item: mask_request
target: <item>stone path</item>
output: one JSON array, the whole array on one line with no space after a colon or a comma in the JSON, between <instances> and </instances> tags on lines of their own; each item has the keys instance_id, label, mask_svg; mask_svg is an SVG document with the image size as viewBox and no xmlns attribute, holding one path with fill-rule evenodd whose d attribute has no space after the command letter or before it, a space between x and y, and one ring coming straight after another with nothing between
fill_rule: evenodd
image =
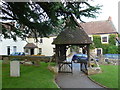
<instances>
[{"instance_id":1,"label":"stone path","mask_svg":"<svg viewBox=\"0 0 120 90\"><path fill-rule=\"evenodd\" d=\"M73 74L71 73L59 73L56 78L56 82L60 88L102 88L102 87L96 84L90 80L87 76L88 75L86 75L82 72L78 69L80 68L75 68ZM74 64L76 67L78 66ZM78 65L79 67L79 64Z\"/></svg>"},{"instance_id":2,"label":"stone path","mask_svg":"<svg viewBox=\"0 0 120 90\"><path fill-rule=\"evenodd\" d=\"M56 78L56 82L60 88L104 88L100 86L91 81L87 76L88 75L86 75L81 71L80 70L80 64L78 64L74 63L73 66L73 73L59 73Z\"/></svg>"}]
</instances>

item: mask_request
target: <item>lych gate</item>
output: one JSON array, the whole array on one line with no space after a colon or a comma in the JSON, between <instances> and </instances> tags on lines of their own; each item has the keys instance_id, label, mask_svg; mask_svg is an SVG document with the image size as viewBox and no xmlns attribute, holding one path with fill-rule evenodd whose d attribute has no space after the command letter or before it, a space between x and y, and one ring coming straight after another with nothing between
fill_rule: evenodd
<instances>
[{"instance_id":1,"label":"lych gate","mask_svg":"<svg viewBox=\"0 0 120 90\"><path fill-rule=\"evenodd\" d=\"M52 44L55 44L55 49L56 47L55 52L56 58L56 62L58 65L58 71L61 72L72 72L73 68L72 67L72 60L71 62L67 62L66 59L66 52L70 45L76 45L80 47L81 48L87 47L85 49L86 53L88 56L88 63L89 61L89 56L90 58L89 53L89 47L92 42L86 33L83 29L82 27L75 27L77 28L72 29L74 28L67 28L59 34L55 40L54 40ZM68 67L68 69L65 68Z\"/></svg>"}]
</instances>

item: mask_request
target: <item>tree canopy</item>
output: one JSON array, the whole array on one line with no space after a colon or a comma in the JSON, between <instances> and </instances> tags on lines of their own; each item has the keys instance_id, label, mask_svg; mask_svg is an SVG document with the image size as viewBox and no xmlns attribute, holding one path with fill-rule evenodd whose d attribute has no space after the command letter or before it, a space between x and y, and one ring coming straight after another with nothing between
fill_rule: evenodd
<instances>
[{"instance_id":1,"label":"tree canopy","mask_svg":"<svg viewBox=\"0 0 120 90\"><path fill-rule=\"evenodd\" d=\"M17 22L16 26L14 26L14 24L2 22L2 34L4 37L5 38L13 38L15 41L17 36L23 39L24 39L32 34L37 38L38 36L41 37L45 37L53 33L58 32L67 26L75 26L76 24L75 19L79 19L81 21L85 21L81 18L82 16L87 17L96 18L96 14L99 13L100 7L102 6L98 5L94 6L90 5L87 1L81 2L60 2L31 2L33 1L27 2L8 2L2 1L2 8L1 8L3 16L1 17L2 21L6 21L7 20ZM6 29L6 25L11 27L10 28L9 30Z\"/></svg>"}]
</instances>

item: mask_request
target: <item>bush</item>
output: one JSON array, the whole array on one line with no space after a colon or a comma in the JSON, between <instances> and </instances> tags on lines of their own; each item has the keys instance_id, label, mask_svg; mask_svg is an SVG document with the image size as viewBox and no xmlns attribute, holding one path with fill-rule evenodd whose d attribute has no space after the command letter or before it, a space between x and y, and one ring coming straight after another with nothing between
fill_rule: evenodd
<instances>
[{"instance_id":1,"label":"bush","mask_svg":"<svg viewBox=\"0 0 120 90\"><path fill-rule=\"evenodd\" d=\"M100 36L93 36L93 41L96 48L101 48L102 47L101 38Z\"/></svg>"},{"instance_id":2,"label":"bush","mask_svg":"<svg viewBox=\"0 0 120 90\"><path fill-rule=\"evenodd\" d=\"M109 38L109 44L112 45L116 45L116 39L115 41L116 35L110 35Z\"/></svg>"},{"instance_id":3,"label":"bush","mask_svg":"<svg viewBox=\"0 0 120 90\"><path fill-rule=\"evenodd\" d=\"M108 47L108 52L106 53L117 54L118 52L118 47L113 45Z\"/></svg>"}]
</instances>

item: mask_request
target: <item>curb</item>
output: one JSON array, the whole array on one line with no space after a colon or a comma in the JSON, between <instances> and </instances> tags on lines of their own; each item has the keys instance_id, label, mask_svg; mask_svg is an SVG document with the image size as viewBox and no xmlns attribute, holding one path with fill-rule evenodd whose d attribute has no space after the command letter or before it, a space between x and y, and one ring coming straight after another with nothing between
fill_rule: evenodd
<instances>
[{"instance_id":1,"label":"curb","mask_svg":"<svg viewBox=\"0 0 120 90\"><path fill-rule=\"evenodd\" d=\"M56 81L57 73L54 77L54 82L58 88L60 88Z\"/></svg>"},{"instance_id":2,"label":"curb","mask_svg":"<svg viewBox=\"0 0 120 90\"><path fill-rule=\"evenodd\" d=\"M88 76L87 76L91 81L95 83L104 88L109 88L99 83L92 79Z\"/></svg>"}]
</instances>

